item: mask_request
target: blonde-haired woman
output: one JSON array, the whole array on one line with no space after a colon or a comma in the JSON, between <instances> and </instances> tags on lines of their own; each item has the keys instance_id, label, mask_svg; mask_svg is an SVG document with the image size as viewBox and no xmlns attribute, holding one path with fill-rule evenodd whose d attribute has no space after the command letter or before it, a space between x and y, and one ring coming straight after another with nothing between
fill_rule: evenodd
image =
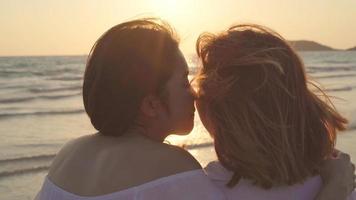
<instances>
[{"instance_id":1,"label":"blonde-haired woman","mask_svg":"<svg viewBox=\"0 0 356 200\"><path fill-rule=\"evenodd\" d=\"M337 131L345 129L346 119L336 111L326 94L307 78L303 64L301 60L296 53L281 36L265 27L254 25L237 25L218 35L210 34L202 34L197 41L197 53L201 60L202 67L198 79L199 98L196 103L202 122L214 139L214 144L219 162L211 162L206 169L208 175L224 192L229 199L312 199L316 197L321 199L336 199L332 195L324 194L317 195L321 187L323 177L319 176L322 162L333 155ZM345 190L352 191L354 187L354 180L350 177L350 184ZM347 198L338 196L337 200Z\"/></svg>"}]
</instances>

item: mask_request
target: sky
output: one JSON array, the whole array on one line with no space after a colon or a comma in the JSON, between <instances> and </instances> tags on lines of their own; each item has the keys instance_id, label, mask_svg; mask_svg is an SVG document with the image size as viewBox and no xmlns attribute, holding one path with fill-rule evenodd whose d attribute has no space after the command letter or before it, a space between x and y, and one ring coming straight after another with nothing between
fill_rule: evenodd
<instances>
[{"instance_id":1,"label":"sky","mask_svg":"<svg viewBox=\"0 0 356 200\"><path fill-rule=\"evenodd\" d=\"M0 56L39 55L87 55L96 40L107 30L118 23L142 17L160 17L168 21L177 31L181 39L181 49L185 54L194 53L195 42L200 33L205 32L217 33L226 29L233 24L244 23L257 23L271 28L290 40L312 40L335 48L344 49L356 46L356 0L130 0L6 0L0 0Z\"/></svg>"}]
</instances>

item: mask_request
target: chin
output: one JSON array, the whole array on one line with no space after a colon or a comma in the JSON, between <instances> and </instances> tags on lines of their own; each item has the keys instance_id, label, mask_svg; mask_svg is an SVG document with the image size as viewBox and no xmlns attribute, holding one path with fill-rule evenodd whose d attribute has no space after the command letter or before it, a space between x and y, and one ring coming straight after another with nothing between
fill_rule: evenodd
<instances>
[{"instance_id":1,"label":"chin","mask_svg":"<svg viewBox=\"0 0 356 200\"><path fill-rule=\"evenodd\" d=\"M178 130L176 134L179 135L186 135L191 134L189 133L193 130L194 124L194 122L192 122L185 124L185 125L178 129L176 130Z\"/></svg>"}]
</instances>

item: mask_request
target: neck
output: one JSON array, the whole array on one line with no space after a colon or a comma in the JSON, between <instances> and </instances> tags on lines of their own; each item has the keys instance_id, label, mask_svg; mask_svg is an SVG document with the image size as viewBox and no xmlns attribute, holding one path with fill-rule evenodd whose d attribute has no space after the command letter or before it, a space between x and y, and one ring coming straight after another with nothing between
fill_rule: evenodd
<instances>
[{"instance_id":1,"label":"neck","mask_svg":"<svg viewBox=\"0 0 356 200\"><path fill-rule=\"evenodd\" d=\"M146 138L157 142L163 143L163 142L168 135L168 134L163 131L156 128L156 129L152 127L145 127L137 126L129 129L129 131L127 131L127 135L133 135Z\"/></svg>"}]
</instances>

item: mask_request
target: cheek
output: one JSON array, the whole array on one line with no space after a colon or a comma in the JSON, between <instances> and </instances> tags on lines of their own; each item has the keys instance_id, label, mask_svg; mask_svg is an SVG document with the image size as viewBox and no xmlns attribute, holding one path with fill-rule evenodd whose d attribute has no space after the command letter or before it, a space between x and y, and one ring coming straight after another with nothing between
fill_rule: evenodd
<instances>
[{"instance_id":1,"label":"cheek","mask_svg":"<svg viewBox=\"0 0 356 200\"><path fill-rule=\"evenodd\" d=\"M183 90L176 90L176 93L171 93L169 100L169 104L170 112L168 117L177 131L179 130L182 133L187 133L191 131L193 127L194 123L194 100L188 92L187 92L182 89Z\"/></svg>"},{"instance_id":2,"label":"cheek","mask_svg":"<svg viewBox=\"0 0 356 200\"><path fill-rule=\"evenodd\" d=\"M202 123L208 132L212 135L213 135L213 130L214 132L213 125L207 114L206 105L202 100L196 100L196 107L199 114L200 119Z\"/></svg>"},{"instance_id":3,"label":"cheek","mask_svg":"<svg viewBox=\"0 0 356 200\"><path fill-rule=\"evenodd\" d=\"M186 90L184 89L180 89L182 90L177 90L175 93L170 96L171 107L172 107L171 109L176 111L177 114L183 115L191 113L194 108L194 99L190 93Z\"/></svg>"},{"instance_id":4,"label":"cheek","mask_svg":"<svg viewBox=\"0 0 356 200\"><path fill-rule=\"evenodd\" d=\"M193 119L194 115L194 104L193 100L192 102L186 100L182 100L177 99L173 100L171 105L170 108L170 112L171 118L177 121L181 121L181 122Z\"/></svg>"}]
</instances>

